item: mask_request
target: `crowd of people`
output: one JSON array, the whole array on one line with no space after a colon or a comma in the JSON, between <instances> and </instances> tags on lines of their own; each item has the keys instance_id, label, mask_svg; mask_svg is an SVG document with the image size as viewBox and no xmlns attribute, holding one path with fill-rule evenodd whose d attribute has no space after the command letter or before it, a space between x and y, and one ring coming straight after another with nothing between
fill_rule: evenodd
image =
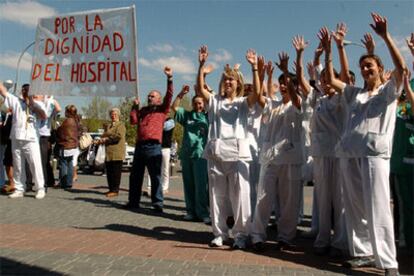
<instances>
[{"instance_id":1,"label":"crowd of people","mask_svg":"<svg viewBox=\"0 0 414 276\"><path fill-rule=\"evenodd\" d=\"M375 54L375 43L371 34L365 34L362 39L367 51L359 59L360 74L364 82L363 87L355 87L355 74L349 70L348 60L344 45L348 27L341 22L333 32L324 26L318 33L319 45L315 51L314 60L306 65L309 77L305 77L303 54L309 43L301 36L296 36L291 40L297 55L294 64L295 72L289 71L289 56L284 52L279 53L276 65L281 72L277 83L272 79L275 69L271 61L267 62L252 49L247 50L246 59L252 70L252 83L246 83L238 64L232 67L226 64L216 93L207 83L205 78L215 69L207 63L209 54L207 46L202 46L198 53L198 69L191 111L180 107L183 97L190 92L190 85L184 85L173 102L173 70L166 65L167 90L164 98L158 90L149 91L146 106L141 107L139 98L135 98L130 114L131 125L138 125L134 157L130 175L127 209L140 209L145 168L149 173L152 208L156 212L163 212L164 194L168 189L168 174L164 148L169 149L174 121L183 126L183 138L179 154L181 162L186 209L185 221L201 221L212 226L213 238L209 245L213 247L220 247L232 237L234 249L245 249L250 247L259 252L265 249L266 231L271 214L275 216L277 227L277 248L282 250L294 247L303 206L303 185L310 181L314 183L312 222L315 255L348 256L354 257L343 264L349 267L374 266L385 270L385 275L398 275L395 239L412 252L413 240L413 190L414 142L413 138L414 108L413 80L410 84L410 71L389 32L386 18L372 12L372 28L385 44L394 66L391 72L385 69L380 57ZM51 184L49 140L51 117L61 109L53 97L28 97L28 86L22 87L22 99L10 94L1 83L0 88L6 108L13 114L10 135L14 177L10 178L10 161L6 153L4 163L8 176L15 189L10 198L22 197L25 190L25 160L32 173L38 199L45 197L45 188ZM106 154L105 163L110 197L118 195L125 148L125 126L120 120L120 110L115 108L110 111L111 123L96 144L105 145ZM79 119L74 105L65 107L65 119L57 132L60 162L60 185L68 189L72 186L73 157L78 149L80 133ZM339 72L332 67L332 42L336 43L340 64ZM414 57L414 33L406 42ZM39 140L37 122L42 122L43 130ZM397 216L400 222L394 232L394 220ZM391 207L391 189L395 193L393 197L394 208ZM1 147L8 144L2 137ZM324 54L324 63L319 61Z\"/></svg>"}]
</instances>

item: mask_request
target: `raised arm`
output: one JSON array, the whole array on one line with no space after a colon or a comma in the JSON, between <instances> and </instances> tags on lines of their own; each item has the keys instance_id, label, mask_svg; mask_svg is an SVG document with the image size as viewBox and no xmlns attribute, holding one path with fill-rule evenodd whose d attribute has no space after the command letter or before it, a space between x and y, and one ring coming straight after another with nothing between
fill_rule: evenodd
<instances>
[{"instance_id":1,"label":"raised arm","mask_svg":"<svg viewBox=\"0 0 414 276\"><path fill-rule=\"evenodd\" d=\"M172 100L173 94L173 72L171 68L167 66L165 67L164 68L164 73L167 77L167 89L165 97L164 97L162 105L165 113L168 113L169 111Z\"/></svg>"},{"instance_id":2,"label":"raised arm","mask_svg":"<svg viewBox=\"0 0 414 276\"><path fill-rule=\"evenodd\" d=\"M367 51L367 54L373 55L375 50L375 42L371 34L370 33L366 33L365 35L364 33L364 37L361 41L365 47Z\"/></svg>"},{"instance_id":3,"label":"raised arm","mask_svg":"<svg viewBox=\"0 0 414 276\"><path fill-rule=\"evenodd\" d=\"M199 65L197 77L198 96L202 97L207 103L209 101L210 93L207 89L205 85L205 76L206 74L204 66L208 56L208 50L207 46L204 45L200 47L198 55L199 61Z\"/></svg>"},{"instance_id":4,"label":"raised arm","mask_svg":"<svg viewBox=\"0 0 414 276\"><path fill-rule=\"evenodd\" d=\"M133 102L130 113L130 124L133 125L137 125L139 121L140 104L140 100L139 97L136 97L133 101Z\"/></svg>"},{"instance_id":5,"label":"raised arm","mask_svg":"<svg viewBox=\"0 0 414 276\"><path fill-rule=\"evenodd\" d=\"M258 70L258 60L256 52L252 49L249 49L246 54L246 58L247 60L251 65L253 76L253 93L251 93L247 96L247 100L249 107L251 107L256 103L259 96L260 90L260 86L261 88Z\"/></svg>"},{"instance_id":6,"label":"raised arm","mask_svg":"<svg viewBox=\"0 0 414 276\"><path fill-rule=\"evenodd\" d=\"M397 87L401 85L404 72L407 68L404 60L400 52L396 46L389 32L388 33L387 18L383 17L376 13L371 13L372 19L373 17L374 24L369 24L373 29L384 41L389 51L393 61L395 68L393 73L396 79Z\"/></svg>"},{"instance_id":7,"label":"raised arm","mask_svg":"<svg viewBox=\"0 0 414 276\"><path fill-rule=\"evenodd\" d=\"M189 85L183 85L181 92L178 94L172 105L172 108L174 112L178 112L177 111L180 105L182 99L189 91Z\"/></svg>"},{"instance_id":8,"label":"raised arm","mask_svg":"<svg viewBox=\"0 0 414 276\"><path fill-rule=\"evenodd\" d=\"M308 46L308 42L305 42L304 37L302 36L295 36L292 41L292 43L296 51L296 72L298 80L299 85L302 89L305 99L311 91L311 87L308 81L305 77L304 75L303 60L303 55L304 49Z\"/></svg>"},{"instance_id":9,"label":"raised arm","mask_svg":"<svg viewBox=\"0 0 414 276\"><path fill-rule=\"evenodd\" d=\"M334 39L336 43L341 67L340 74L340 80L348 84L351 84L351 76L349 72L349 65L346 52L344 46L344 39L348 30L345 24L346 23L339 23L338 25L337 23L336 31L332 32L332 36Z\"/></svg>"},{"instance_id":10,"label":"raised arm","mask_svg":"<svg viewBox=\"0 0 414 276\"><path fill-rule=\"evenodd\" d=\"M259 105L260 105L263 109L266 103L265 90L269 91L267 86L267 89L265 89L264 80L265 74L268 73L269 69L269 63L271 67L272 66L272 62L270 60L268 64L265 64L265 61L263 56L260 56L258 59L258 64L259 76L260 80L259 80L261 84L261 88L259 92L259 95L257 100ZM272 69L271 69L272 71L274 70Z\"/></svg>"},{"instance_id":11,"label":"raised arm","mask_svg":"<svg viewBox=\"0 0 414 276\"><path fill-rule=\"evenodd\" d=\"M332 61L331 44L331 38L330 33L327 27L324 27L319 30L318 36L325 52L325 64L327 79L328 84L330 84L334 89L340 93L342 93L344 88L345 88L345 83L336 78L334 74Z\"/></svg>"},{"instance_id":12,"label":"raised arm","mask_svg":"<svg viewBox=\"0 0 414 276\"><path fill-rule=\"evenodd\" d=\"M274 67L272 61L269 61L266 68L266 72L268 77L267 86L267 96L271 98L273 98L275 94L277 91L277 85L273 83L273 77Z\"/></svg>"},{"instance_id":13,"label":"raised arm","mask_svg":"<svg viewBox=\"0 0 414 276\"><path fill-rule=\"evenodd\" d=\"M289 56L286 52L282 52L278 54L279 59L279 63L275 63L282 72L283 72L284 78L285 78L288 92L293 105L299 109L301 109L301 99L298 95L296 87L292 87L291 78L289 74L288 67Z\"/></svg>"}]
</instances>

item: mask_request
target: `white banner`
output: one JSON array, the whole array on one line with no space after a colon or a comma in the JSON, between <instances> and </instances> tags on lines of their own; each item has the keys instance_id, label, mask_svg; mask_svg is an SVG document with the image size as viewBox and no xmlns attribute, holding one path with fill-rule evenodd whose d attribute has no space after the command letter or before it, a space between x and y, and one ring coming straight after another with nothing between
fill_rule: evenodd
<instances>
[{"instance_id":1,"label":"white banner","mask_svg":"<svg viewBox=\"0 0 414 276\"><path fill-rule=\"evenodd\" d=\"M137 95L137 54L136 45L135 6L122 8L88 11L39 19L37 28L31 76L31 94L40 94L60 96L115 96L120 97Z\"/></svg>"}]
</instances>

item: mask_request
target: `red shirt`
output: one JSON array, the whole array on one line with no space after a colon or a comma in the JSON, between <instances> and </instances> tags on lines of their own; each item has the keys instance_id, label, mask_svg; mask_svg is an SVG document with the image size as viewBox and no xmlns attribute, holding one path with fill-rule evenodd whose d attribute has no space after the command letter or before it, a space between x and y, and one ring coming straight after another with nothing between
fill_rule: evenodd
<instances>
[{"instance_id":1,"label":"red shirt","mask_svg":"<svg viewBox=\"0 0 414 276\"><path fill-rule=\"evenodd\" d=\"M167 91L162 104L154 106L145 106L139 110L133 107L130 113L130 122L132 126L138 124L137 137L136 142L151 140L158 140L161 145L164 122L169 111L173 95L173 84L172 80L167 80Z\"/></svg>"}]
</instances>

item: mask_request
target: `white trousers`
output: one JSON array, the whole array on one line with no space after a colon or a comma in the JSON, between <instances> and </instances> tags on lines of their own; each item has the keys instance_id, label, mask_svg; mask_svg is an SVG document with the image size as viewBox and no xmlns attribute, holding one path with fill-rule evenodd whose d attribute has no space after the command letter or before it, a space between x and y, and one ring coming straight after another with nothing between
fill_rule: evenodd
<instances>
[{"instance_id":1,"label":"white trousers","mask_svg":"<svg viewBox=\"0 0 414 276\"><path fill-rule=\"evenodd\" d=\"M40 146L38 142L15 140L13 138L12 143L13 165L13 176L16 190L21 192L25 192L26 184L26 179L25 160L28 164L32 175L32 179L35 185L35 191L44 190L44 179L41 160L40 150Z\"/></svg>"},{"instance_id":2,"label":"white trousers","mask_svg":"<svg viewBox=\"0 0 414 276\"><path fill-rule=\"evenodd\" d=\"M257 203L253 220L251 235L253 243L262 242L266 241L266 228L274 205L273 204L275 200L279 199L279 205L280 215L278 219L278 241L290 242L295 238L299 212L300 207L299 190L302 184L301 177L301 165L267 165L262 167L263 177L260 177L260 181L258 187L258 192Z\"/></svg>"},{"instance_id":3,"label":"white trousers","mask_svg":"<svg viewBox=\"0 0 414 276\"><path fill-rule=\"evenodd\" d=\"M235 239L244 239L248 237L251 218L250 194L249 173L249 167L248 163L244 161L228 162L224 162L209 160L208 165L209 190L210 200L210 212L211 216L213 233L215 237L221 237L226 240L229 236L226 221L228 216L234 216L235 223L232 229L233 234Z\"/></svg>"},{"instance_id":4,"label":"white trousers","mask_svg":"<svg viewBox=\"0 0 414 276\"><path fill-rule=\"evenodd\" d=\"M391 268L397 268L396 253L393 224L390 202L389 174L390 168L389 159L371 157L369 158L358 158L340 159L340 168L343 174L344 186L344 200L346 223L350 254L353 256L365 256L374 254L377 267L382 269Z\"/></svg>"},{"instance_id":5,"label":"white trousers","mask_svg":"<svg viewBox=\"0 0 414 276\"><path fill-rule=\"evenodd\" d=\"M314 247L326 247L331 246L343 250L347 248L344 208L343 203L343 199L342 186L339 167L339 159L334 157L314 157L314 172L315 184L314 188L318 210L318 234L314 243ZM331 229L334 229L334 234L331 241Z\"/></svg>"},{"instance_id":6,"label":"white trousers","mask_svg":"<svg viewBox=\"0 0 414 276\"><path fill-rule=\"evenodd\" d=\"M163 191L167 191L169 189L170 173L170 159L171 149L169 148L162 148L162 154L161 173L161 183L163 190ZM147 184L147 190L150 191L151 189L151 182L150 177L148 177Z\"/></svg>"},{"instance_id":7,"label":"white trousers","mask_svg":"<svg viewBox=\"0 0 414 276\"><path fill-rule=\"evenodd\" d=\"M260 166L261 168L258 158L257 154L256 156L253 156L253 160L249 162L249 177L250 189L250 193L251 203L250 201L251 207L251 214L253 215L255 211L255 208L257 200L257 192L260 173Z\"/></svg>"}]
</instances>

